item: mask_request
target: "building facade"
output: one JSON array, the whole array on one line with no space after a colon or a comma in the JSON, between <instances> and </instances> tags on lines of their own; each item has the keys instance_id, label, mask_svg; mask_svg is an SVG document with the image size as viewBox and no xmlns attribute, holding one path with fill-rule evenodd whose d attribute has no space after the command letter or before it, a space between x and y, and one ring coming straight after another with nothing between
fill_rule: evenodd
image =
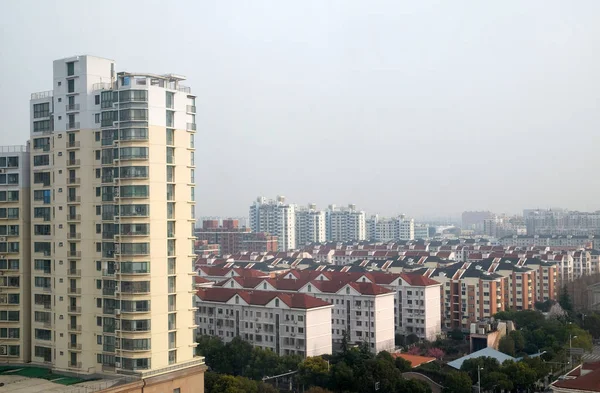
<instances>
[{"instance_id":1,"label":"building facade","mask_svg":"<svg viewBox=\"0 0 600 393\"><path fill-rule=\"evenodd\" d=\"M256 201L250 206L249 213L250 228L254 232L259 232L268 233L277 237L279 251L287 251L296 247L296 241L295 206L292 204L285 204L285 196L278 196L276 200L267 200L263 197L258 197Z\"/></svg>"},{"instance_id":2,"label":"building facade","mask_svg":"<svg viewBox=\"0 0 600 393\"><path fill-rule=\"evenodd\" d=\"M332 305L322 300L300 293L293 294L267 291L250 291L220 287L199 289L197 293L197 326L200 334L220 337L225 343L238 336L258 347L271 350L280 355L318 356L332 353L331 316Z\"/></svg>"},{"instance_id":3,"label":"building facade","mask_svg":"<svg viewBox=\"0 0 600 393\"><path fill-rule=\"evenodd\" d=\"M295 212L296 216L295 220L296 224L296 233L297 247L301 247L311 243L320 243L326 241L326 216L324 211L318 210L314 204L309 204L308 207L302 208L296 208Z\"/></svg>"},{"instance_id":4,"label":"building facade","mask_svg":"<svg viewBox=\"0 0 600 393\"><path fill-rule=\"evenodd\" d=\"M193 285L195 198L195 96L181 82L185 78L175 75L115 72L115 61L91 56L79 56L54 61L52 91L32 94L31 103L32 229L31 250L34 269L32 276L32 362L78 373L132 373L143 376L202 364L202 358L195 356Z\"/></svg>"},{"instance_id":5,"label":"building facade","mask_svg":"<svg viewBox=\"0 0 600 393\"><path fill-rule=\"evenodd\" d=\"M31 271L30 246L30 190L29 151L28 146L5 146L0 149L0 363L25 363L31 360L31 310L29 306L31 302ZM45 273L49 271L44 268ZM52 322L48 320L45 324Z\"/></svg>"},{"instance_id":6,"label":"building facade","mask_svg":"<svg viewBox=\"0 0 600 393\"><path fill-rule=\"evenodd\" d=\"M357 210L356 205L351 204L346 208L339 208L335 205L330 205L326 213L326 233L327 241L332 241L341 242L362 240L366 240L366 216L364 211Z\"/></svg>"}]
</instances>

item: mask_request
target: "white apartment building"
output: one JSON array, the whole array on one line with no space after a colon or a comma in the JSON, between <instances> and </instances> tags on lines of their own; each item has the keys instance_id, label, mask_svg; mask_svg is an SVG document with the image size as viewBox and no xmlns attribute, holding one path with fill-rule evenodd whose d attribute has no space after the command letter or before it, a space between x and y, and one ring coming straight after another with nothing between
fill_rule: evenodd
<instances>
[{"instance_id":1,"label":"white apartment building","mask_svg":"<svg viewBox=\"0 0 600 393\"><path fill-rule=\"evenodd\" d=\"M331 315L333 306L325 301L300 293L286 293L266 291L250 291L220 287L199 289L196 298L198 311L197 322L199 334L216 336L227 342L238 336L249 342L254 346L271 350L280 355L318 356L332 353Z\"/></svg>"},{"instance_id":2,"label":"white apartment building","mask_svg":"<svg viewBox=\"0 0 600 393\"><path fill-rule=\"evenodd\" d=\"M296 223L295 206L292 204L285 204L285 196L278 196L276 200L267 200L263 197L259 197L249 208L249 215L250 227L253 232L265 232L278 237L278 247L279 251L287 251L296 247Z\"/></svg>"},{"instance_id":3,"label":"white apartment building","mask_svg":"<svg viewBox=\"0 0 600 393\"><path fill-rule=\"evenodd\" d=\"M430 238L429 233L429 226L425 224L414 224L414 239L423 239L425 240Z\"/></svg>"},{"instance_id":4,"label":"white apartment building","mask_svg":"<svg viewBox=\"0 0 600 393\"><path fill-rule=\"evenodd\" d=\"M310 204L305 208L296 207L295 211L296 233L296 239L297 247L301 247L307 244L325 242L326 240L326 215L324 211L317 209L315 204Z\"/></svg>"},{"instance_id":5,"label":"white apartment building","mask_svg":"<svg viewBox=\"0 0 600 393\"><path fill-rule=\"evenodd\" d=\"M32 273L32 363L77 373L132 373L141 377L202 364L202 358L195 356L193 285L195 185L195 98L180 76L122 72L116 73L115 61L91 56L78 56L54 61L52 91L31 94L32 197L31 248L34 269Z\"/></svg>"},{"instance_id":6,"label":"white apartment building","mask_svg":"<svg viewBox=\"0 0 600 393\"><path fill-rule=\"evenodd\" d=\"M30 222L30 216L29 189L30 185L29 164L29 149L25 146L5 146L0 148L0 363L28 363L31 358L31 315L29 305L31 301ZM45 321L46 325L52 321Z\"/></svg>"},{"instance_id":7,"label":"white apartment building","mask_svg":"<svg viewBox=\"0 0 600 393\"><path fill-rule=\"evenodd\" d=\"M388 242L394 240L415 240L415 228L414 219L408 218L403 215L391 218L381 218L375 215L366 220L366 226L368 230L368 239L374 241Z\"/></svg>"},{"instance_id":8,"label":"white apartment building","mask_svg":"<svg viewBox=\"0 0 600 393\"><path fill-rule=\"evenodd\" d=\"M351 204L346 208L339 208L335 205L330 205L326 213L326 231L327 241L336 241L340 242L362 240L366 240L366 215L364 211L358 211L355 204Z\"/></svg>"}]
</instances>

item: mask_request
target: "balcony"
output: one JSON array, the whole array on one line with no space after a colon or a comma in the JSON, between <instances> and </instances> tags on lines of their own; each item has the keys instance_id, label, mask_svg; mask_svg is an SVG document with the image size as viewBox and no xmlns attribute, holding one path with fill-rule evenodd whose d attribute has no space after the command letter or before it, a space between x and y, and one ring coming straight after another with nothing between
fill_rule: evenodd
<instances>
[{"instance_id":1,"label":"balcony","mask_svg":"<svg viewBox=\"0 0 600 393\"><path fill-rule=\"evenodd\" d=\"M79 111L80 109L80 104L67 104L66 107L66 111L68 112L75 111Z\"/></svg>"},{"instance_id":2,"label":"balcony","mask_svg":"<svg viewBox=\"0 0 600 393\"><path fill-rule=\"evenodd\" d=\"M73 325L69 324L68 326L68 330L70 331L81 332L82 330L82 326L80 325Z\"/></svg>"},{"instance_id":3,"label":"balcony","mask_svg":"<svg viewBox=\"0 0 600 393\"><path fill-rule=\"evenodd\" d=\"M69 141L71 142L67 142L67 149L78 148L80 147L80 141Z\"/></svg>"},{"instance_id":4,"label":"balcony","mask_svg":"<svg viewBox=\"0 0 600 393\"><path fill-rule=\"evenodd\" d=\"M69 343L68 346L69 349L72 350L81 351L82 349L82 344L76 343ZM78 368L82 367L80 366L76 368ZM79 364L81 364L80 362Z\"/></svg>"},{"instance_id":5,"label":"balcony","mask_svg":"<svg viewBox=\"0 0 600 393\"><path fill-rule=\"evenodd\" d=\"M68 233L67 235L67 239L72 240L80 240L81 238L81 233L74 232L76 233Z\"/></svg>"},{"instance_id":6,"label":"balcony","mask_svg":"<svg viewBox=\"0 0 600 393\"><path fill-rule=\"evenodd\" d=\"M69 252L67 254L69 258L81 258L81 251L67 251Z\"/></svg>"},{"instance_id":7,"label":"balcony","mask_svg":"<svg viewBox=\"0 0 600 393\"><path fill-rule=\"evenodd\" d=\"M81 202L81 198L80 196L70 195L67 197L67 201L70 203L79 203ZM77 180L79 180L78 178Z\"/></svg>"},{"instance_id":8,"label":"balcony","mask_svg":"<svg viewBox=\"0 0 600 393\"><path fill-rule=\"evenodd\" d=\"M80 159L70 159L72 160L67 160L67 167L72 166L80 166Z\"/></svg>"},{"instance_id":9,"label":"balcony","mask_svg":"<svg viewBox=\"0 0 600 393\"><path fill-rule=\"evenodd\" d=\"M80 369L82 368L82 364L81 362L77 362L73 363L74 362L69 362L68 365L69 368L73 368Z\"/></svg>"},{"instance_id":10,"label":"balcony","mask_svg":"<svg viewBox=\"0 0 600 393\"><path fill-rule=\"evenodd\" d=\"M191 113L195 114L196 112L196 106L188 105L187 104L186 109L187 113Z\"/></svg>"},{"instance_id":11,"label":"balcony","mask_svg":"<svg viewBox=\"0 0 600 393\"><path fill-rule=\"evenodd\" d=\"M69 287L67 292L70 294L81 294L81 288L77 288Z\"/></svg>"},{"instance_id":12,"label":"balcony","mask_svg":"<svg viewBox=\"0 0 600 393\"><path fill-rule=\"evenodd\" d=\"M34 146L33 149L34 151L38 151L49 152L50 150L50 145L48 144L43 144L45 145Z\"/></svg>"},{"instance_id":13,"label":"balcony","mask_svg":"<svg viewBox=\"0 0 600 393\"><path fill-rule=\"evenodd\" d=\"M196 124L194 123L187 123L186 128L187 130L191 130L196 131Z\"/></svg>"},{"instance_id":14,"label":"balcony","mask_svg":"<svg viewBox=\"0 0 600 393\"><path fill-rule=\"evenodd\" d=\"M71 306L68 308L68 312L71 313L75 313L80 314L82 309L81 307L75 306Z\"/></svg>"},{"instance_id":15,"label":"balcony","mask_svg":"<svg viewBox=\"0 0 600 393\"><path fill-rule=\"evenodd\" d=\"M102 272L102 276L107 277L114 277L116 272L113 268L113 270L103 269Z\"/></svg>"},{"instance_id":16,"label":"balcony","mask_svg":"<svg viewBox=\"0 0 600 393\"><path fill-rule=\"evenodd\" d=\"M50 302L47 302L43 303L34 303L34 305L35 307L42 308L46 310L50 310L52 308L52 304Z\"/></svg>"},{"instance_id":17,"label":"balcony","mask_svg":"<svg viewBox=\"0 0 600 393\"><path fill-rule=\"evenodd\" d=\"M37 100L42 99L49 98L53 96L53 90L48 90L50 91L45 91L33 93L31 95L31 100Z\"/></svg>"},{"instance_id":18,"label":"balcony","mask_svg":"<svg viewBox=\"0 0 600 393\"><path fill-rule=\"evenodd\" d=\"M66 129L68 130L72 130L79 129L80 127L80 122L71 122L66 124Z\"/></svg>"},{"instance_id":19,"label":"balcony","mask_svg":"<svg viewBox=\"0 0 600 393\"><path fill-rule=\"evenodd\" d=\"M81 215L79 214L71 214L67 215L67 221L81 221Z\"/></svg>"},{"instance_id":20,"label":"balcony","mask_svg":"<svg viewBox=\"0 0 600 393\"><path fill-rule=\"evenodd\" d=\"M67 273L69 277L70 276L74 276L79 277L81 276L81 270L79 269L68 269Z\"/></svg>"}]
</instances>

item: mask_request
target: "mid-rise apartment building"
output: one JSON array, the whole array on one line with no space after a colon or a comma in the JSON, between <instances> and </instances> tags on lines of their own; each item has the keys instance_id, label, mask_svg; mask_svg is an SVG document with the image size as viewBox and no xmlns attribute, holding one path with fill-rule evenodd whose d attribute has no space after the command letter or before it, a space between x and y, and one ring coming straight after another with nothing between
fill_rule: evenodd
<instances>
[{"instance_id":1,"label":"mid-rise apartment building","mask_svg":"<svg viewBox=\"0 0 600 393\"><path fill-rule=\"evenodd\" d=\"M550 209L546 210L538 209L526 209L523 214L525 221L528 235L588 235L600 234L600 211L592 212L569 211L564 209Z\"/></svg>"},{"instance_id":2,"label":"mid-rise apartment building","mask_svg":"<svg viewBox=\"0 0 600 393\"><path fill-rule=\"evenodd\" d=\"M271 350L280 355L318 356L332 353L331 315L333 306L327 302L302 293L285 293L269 291L251 291L222 287L216 288L200 288L197 293L197 326L200 334L216 336L227 342L238 336L258 347Z\"/></svg>"},{"instance_id":3,"label":"mid-rise apartment building","mask_svg":"<svg viewBox=\"0 0 600 393\"><path fill-rule=\"evenodd\" d=\"M224 219L220 227L218 220L204 220L201 228L196 228L196 236L198 240L206 241L212 244L219 244L221 255L227 255L236 254L243 251L260 252L278 251L278 242L277 237L264 233L259 233L251 232L250 228L243 227L239 227L239 221L236 219Z\"/></svg>"},{"instance_id":4,"label":"mid-rise apartment building","mask_svg":"<svg viewBox=\"0 0 600 393\"><path fill-rule=\"evenodd\" d=\"M386 242L394 240L415 240L415 228L414 219L402 215L397 217L387 218L381 218L375 215L366 220L366 224L368 235L368 240Z\"/></svg>"},{"instance_id":5,"label":"mid-rise apartment building","mask_svg":"<svg viewBox=\"0 0 600 393\"><path fill-rule=\"evenodd\" d=\"M29 150L27 146L7 146L0 148L0 363L22 363L29 362L31 358L31 315L29 306L31 298L30 223L30 214L29 191L30 183L29 160Z\"/></svg>"},{"instance_id":6,"label":"mid-rise apartment building","mask_svg":"<svg viewBox=\"0 0 600 393\"><path fill-rule=\"evenodd\" d=\"M78 373L131 373L142 377L203 364L201 358L195 356L193 281L195 201L195 97L179 75L117 72L115 61L91 56L78 56L54 61L52 91L31 94L31 188L32 330L31 359L33 363Z\"/></svg>"},{"instance_id":7,"label":"mid-rise apartment building","mask_svg":"<svg viewBox=\"0 0 600 393\"><path fill-rule=\"evenodd\" d=\"M366 240L366 215L364 211L358 211L355 204L351 204L346 208L340 208L335 205L330 205L326 213L326 233L327 241L344 242L349 241Z\"/></svg>"},{"instance_id":8,"label":"mid-rise apartment building","mask_svg":"<svg viewBox=\"0 0 600 393\"><path fill-rule=\"evenodd\" d=\"M297 207L295 212L296 216L296 235L297 247L301 247L313 243L320 243L326 241L326 216L324 211L317 209L315 204L310 204L306 207Z\"/></svg>"},{"instance_id":9,"label":"mid-rise apartment building","mask_svg":"<svg viewBox=\"0 0 600 393\"><path fill-rule=\"evenodd\" d=\"M250 228L254 232L262 232L277 236L279 251L287 251L296 247L296 242L295 205L285 203L285 196L278 196L276 200L267 200L263 197L258 197L256 201L250 206L249 213Z\"/></svg>"}]
</instances>

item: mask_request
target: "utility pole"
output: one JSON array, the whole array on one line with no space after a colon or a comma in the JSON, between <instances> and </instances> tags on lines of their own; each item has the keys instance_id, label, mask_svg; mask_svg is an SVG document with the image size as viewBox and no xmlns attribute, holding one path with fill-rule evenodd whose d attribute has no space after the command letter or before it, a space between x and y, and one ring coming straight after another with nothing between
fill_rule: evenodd
<instances>
[{"instance_id":1,"label":"utility pole","mask_svg":"<svg viewBox=\"0 0 600 393\"><path fill-rule=\"evenodd\" d=\"M569 338L569 355L570 359L569 363L571 368L573 368L573 364L572 359L573 361L572 350L572 340L573 338L577 338L577 336L572 336L570 333Z\"/></svg>"},{"instance_id":2,"label":"utility pole","mask_svg":"<svg viewBox=\"0 0 600 393\"><path fill-rule=\"evenodd\" d=\"M481 393L481 381L480 372L482 369L482 367L478 366L477 370L478 374L478 393Z\"/></svg>"}]
</instances>

